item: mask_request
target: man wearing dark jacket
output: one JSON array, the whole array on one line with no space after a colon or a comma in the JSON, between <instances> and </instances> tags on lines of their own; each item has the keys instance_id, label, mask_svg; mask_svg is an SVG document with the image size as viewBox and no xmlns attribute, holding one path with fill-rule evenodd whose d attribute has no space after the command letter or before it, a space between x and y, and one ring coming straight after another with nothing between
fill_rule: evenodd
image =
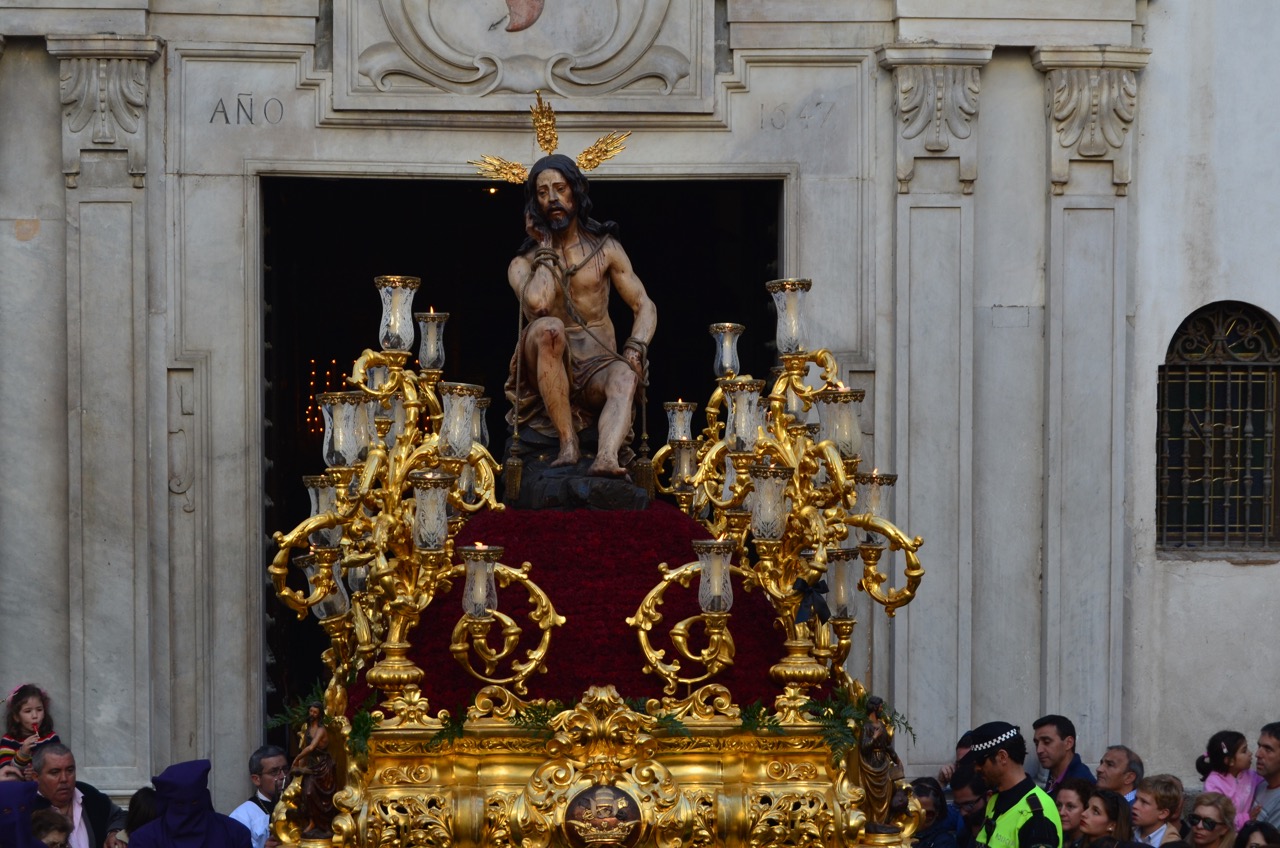
<instances>
[{"instance_id":1,"label":"man wearing dark jacket","mask_svg":"<svg viewBox=\"0 0 1280 848\"><path fill-rule=\"evenodd\" d=\"M115 834L124 827L126 812L93 786L76 780L76 765L74 756L70 749L61 743L49 743L36 749L33 760L38 794L34 803L35 809L51 807L66 817L74 825L69 841L71 848L117 848Z\"/></svg>"}]
</instances>

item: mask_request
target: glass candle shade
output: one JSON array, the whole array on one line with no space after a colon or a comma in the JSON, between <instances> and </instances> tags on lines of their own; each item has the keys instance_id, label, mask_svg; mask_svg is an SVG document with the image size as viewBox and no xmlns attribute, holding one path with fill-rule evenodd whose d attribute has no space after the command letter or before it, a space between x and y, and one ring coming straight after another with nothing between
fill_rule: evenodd
<instances>
[{"instance_id":1,"label":"glass candle shade","mask_svg":"<svg viewBox=\"0 0 1280 848\"><path fill-rule=\"evenodd\" d=\"M732 427L725 428L732 433L727 436L730 449L734 451L753 451L758 437L760 393L765 385L762 380L733 380L722 383L725 393L729 400L729 418L732 422Z\"/></svg>"},{"instance_id":2,"label":"glass candle shade","mask_svg":"<svg viewBox=\"0 0 1280 848\"><path fill-rule=\"evenodd\" d=\"M495 564L499 562L504 552L503 547L491 547L478 543L471 546L459 547L459 553L464 562L466 575L462 604L464 612L473 617L478 618L484 617L497 608L497 596L494 569Z\"/></svg>"},{"instance_id":3,"label":"glass candle shade","mask_svg":"<svg viewBox=\"0 0 1280 848\"><path fill-rule=\"evenodd\" d=\"M792 475L792 469L785 466L757 465L750 466L749 473L753 483L753 494L751 512L751 527L753 535L759 539L769 541L780 540L785 529L787 514L785 491L788 482Z\"/></svg>"},{"instance_id":4,"label":"glass candle shade","mask_svg":"<svg viewBox=\"0 0 1280 848\"><path fill-rule=\"evenodd\" d=\"M716 378L722 378L734 376L740 371L740 366L737 348L738 339L745 329L744 325L733 323L714 323L709 326L709 331L715 340L716 346L714 365L714 370Z\"/></svg>"},{"instance_id":5,"label":"glass candle shade","mask_svg":"<svg viewBox=\"0 0 1280 848\"><path fill-rule=\"evenodd\" d=\"M678 401L664 403L663 406L667 416L668 424L668 442L692 439L692 417L697 407L697 403Z\"/></svg>"},{"instance_id":6,"label":"glass candle shade","mask_svg":"<svg viewBox=\"0 0 1280 848\"><path fill-rule=\"evenodd\" d=\"M350 607L349 596L343 584L339 562L338 551L328 548L326 557L310 554L298 557L294 562L305 572L310 586L314 586L322 571L327 569L333 581L333 589L322 599L311 607L311 611L318 619L323 620L344 614Z\"/></svg>"},{"instance_id":7,"label":"glass candle shade","mask_svg":"<svg viewBox=\"0 0 1280 848\"><path fill-rule=\"evenodd\" d=\"M672 483L677 486L688 486L697 469L696 455L697 451L697 442L690 439L670 441L669 443L673 451L673 460Z\"/></svg>"},{"instance_id":8,"label":"glass candle shade","mask_svg":"<svg viewBox=\"0 0 1280 848\"><path fill-rule=\"evenodd\" d=\"M851 459L860 452L862 443L862 435L856 411L856 404L863 400L864 391L839 387L824 389L816 394L820 427L819 436L821 440L829 440L833 442L842 458Z\"/></svg>"},{"instance_id":9,"label":"glass candle shade","mask_svg":"<svg viewBox=\"0 0 1280 848\"><path fill-rule=\"evenodd\" d=\"M371 401L364 392L327 392L316 396L321 406L325 427L323 443L323 453L326 466L350 466L364 460L376 436L374 417L375 401Z\"/></svg>"},{"instance_id":10,"label":"glass candle shade","mask_svg":"<svg viewBox=\"0 0 1280 848\"><path fill-rule=\"evenodd\" d=\"M731 557L735 549L735 543L730 540L695 540L691 543L701 565L698 599L701 609L705 612L729 612L733 602L730 563Z\"/></svg>"},{"instance_id":11,"label":"glass candle shade","mask_svg":"<svg viewBox=\"0 0 1280 848\"><path fill-rule=\"evenodd\" d=\"M414 317L418 323L420 332L419 362L422 368L432 370L442 370L445 360L445 352L443 344L444 327L449 317L449 313L437 313L433 311L415 313Z\"/></svg>"},{"instance_id":12,"label":"glass candle shade","mask_svg":"<svg viewBox=\"0 0 1280 848\"><path fill-rule=\"evenodd\" d=\"M828 601L833 615L838 618L851 618L855 616L855 602L857 585L860 578L857 566L858 554L856 548L828 547L827 552L828 572L826 581L828 585Z\"/></svg>"},{"instance_id":13,"label":"glass candle shade","mask_svg":"<svg viewBox=\"0 0 1280 848\"><path fill-rule=\"evenodd\" d=\"M412 305L414 296L420 284L420 278L408 276L380 276L375 278L375 284L379 291L382 303L382 313L379 331L379 341L383 350L409 351L412 347L414 336Z\"/></svg>"},{"instance_id":14,"label":"glass candle shade","mask_svg":"<svg viewBox=\"0 0 1280 848\"><path fill-rule=\"evenodd\" d=\"M347 584L351 592L363 592L367 586L369 566L355 566L347 569Z\"/></svg>"},{"instance_id":15,"label":"glass candle shade","mask_svg":"<svg viewBox=\"0 0 1280 848\"><path fill-rule=\"evenodd\" d=\"M424 550L441 550L448 538L447 505L448 495L457 479L455 475L439 471L414 471L407 476L414 489L415 511L413 531L415 547Z\"/></svg>"},{"instance_id":16,"label":"glass candle shade","mask_svg":"<svg viewBox=\"0 0 1280 848\"><path fill-rule=\"evenodd\" d=\"M333 511L336 505L336 490L333 480L324 475L307 475L301 478L308 491L311 508L310 517ZM315 531L309 535L308 540L312 545L323 546L337 546L340 542L343 531L341 525Z\"/></svg>"},{"instance_id":17,"label":"glass candle shade","mask_svg":"<svg viewBox=\"0 0 1280 848\"><path fill-rule=\"evenodd\" d=\"M473 441L478 443L487 448L489 444L489 433L487 423L487 412L491 405L491 399L487 397L477 398L473 419L472 436Z\"/></svg>"},{"instance_id":18,"label":"glass candle shade","mask_svg":"<svg viewBox=\"0 0 1280 848\"><path fill-rule=\"evenodd\" d=\"M797 353L804 350L804 330L802 310L804 296L812 287L811 281L806 279L781 279L768 282L765 288L772 295L777 314L776 344L780 354Z\"/></svg>"},{"instance_id":19,"label":"glass candle shade","mask_svg":"<svg viewBox=\"0 0 1280 848\"><path fill-rule=\"evenodd\" d=\"M483 387L474 384L442 382L438 385L442 404L443 418L440 452L442 456L457 458L466 457L470 452L472 444L473 422L477 401L483 393Z\"/></svg>"}]
</instances>

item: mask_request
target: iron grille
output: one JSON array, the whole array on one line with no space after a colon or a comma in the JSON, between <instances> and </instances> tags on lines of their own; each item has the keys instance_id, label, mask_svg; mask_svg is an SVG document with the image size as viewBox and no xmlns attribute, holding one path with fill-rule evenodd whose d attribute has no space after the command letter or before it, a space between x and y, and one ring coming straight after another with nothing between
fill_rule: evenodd
<instances>
[{"instance_id":1,"label":"iron grille","mask_svg":"<svg viewBox=\"0 0 1280 848\"><path fill-rule=\"evenodd\" d=\"M1243 303L1225 302L1210 305L1188 317L1175 336L1159 374L1158 491L1157 522L1160 548L1168 550L1207 549L1255 550L1277 547L1277 515L1273 487L1276 452L1277 379L1280 374L1280 337L1272 320L1255 308Z\"/></svg>"}]
</instances>

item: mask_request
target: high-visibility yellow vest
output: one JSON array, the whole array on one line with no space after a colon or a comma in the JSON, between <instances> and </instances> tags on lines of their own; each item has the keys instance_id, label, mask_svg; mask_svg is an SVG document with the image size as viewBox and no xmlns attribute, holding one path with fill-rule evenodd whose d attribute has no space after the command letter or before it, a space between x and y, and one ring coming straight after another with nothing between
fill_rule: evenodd
<instances>
[{"instance_id":1,"label":"high-visibility yellow vest","mask_svg":"<svg viewBox=\"0 0 1280 848\"><path fill-rule=\"evenodd\" d=\"M1055 803L1043 790L1035 786L1012 807L1006 811L992 824L992 813L999 796L993 796L987 803L987 823L980 829L975 842L994 848L1019 848L1019 832L1023 825L1034 815L1042 815L1053 823L1057 833L1057 847L1062 845L1062 832L1060 820Z\"/></svg>"}]
</instances>

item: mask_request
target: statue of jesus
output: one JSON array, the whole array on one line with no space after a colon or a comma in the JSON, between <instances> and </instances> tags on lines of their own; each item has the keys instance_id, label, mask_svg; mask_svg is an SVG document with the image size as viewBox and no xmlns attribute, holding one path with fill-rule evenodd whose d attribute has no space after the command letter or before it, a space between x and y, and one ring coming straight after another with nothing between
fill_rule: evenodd
<instances>
[{"instance_id":1,"label":"statue of jesus","mask_svg":"<svg viewBox=\"0 0 1280 848\"><path fill-rule=\"evenodd\" d=\"M525 243L508 268L508 281L518 298L527 324L518 341L505 391L513 407L507 421L529 428L559 440L558 454L551 467L576 465L581 457L579 432L595 421L598 433L598 449L588 473L595 476L624 477L624 442L632 428L634 396L647 359L647 349L656 329L657 311L616 237L617 225L592 220L587 178L570 157L553 153L540 159L530 170L525 184ZM631 331L619 350L616 331L607 311L611 286L633 312Z\"/></svg>"}]
</instances>

